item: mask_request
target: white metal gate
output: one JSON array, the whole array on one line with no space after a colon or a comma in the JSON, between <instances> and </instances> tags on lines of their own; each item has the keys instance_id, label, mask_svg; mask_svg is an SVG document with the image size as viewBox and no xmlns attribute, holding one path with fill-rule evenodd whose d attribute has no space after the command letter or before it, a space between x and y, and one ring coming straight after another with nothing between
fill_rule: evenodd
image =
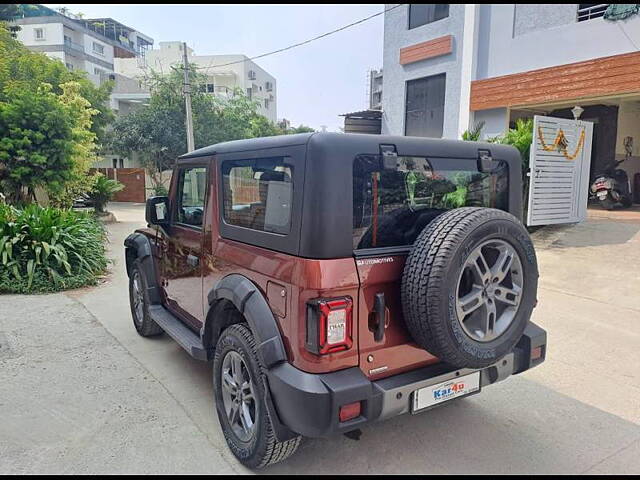
<instances>
[{"instance_id":1,"label":"white metal gate","mask_svg":"<svg viewBox=\"0 0 640 480\"><path fill-rule=\"evenodd\" d=\"M591 122L542 116L534 116L534 124L533 141L530 153L530 187L528 205L527 225L539 225L580 222L586 220L593 126Z\"/></svg>"}]
</instances>

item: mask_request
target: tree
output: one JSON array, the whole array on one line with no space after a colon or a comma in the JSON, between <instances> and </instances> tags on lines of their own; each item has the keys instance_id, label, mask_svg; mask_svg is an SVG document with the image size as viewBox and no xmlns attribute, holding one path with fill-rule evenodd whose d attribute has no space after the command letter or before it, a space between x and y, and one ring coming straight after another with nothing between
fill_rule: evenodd
<instances>
[{"instance_id":1,"label":"tree","mask_svg":"<svg viewBox=\"0 0 640 480\"><path fill-rule=\"evenodd\" d=\"M285 130L286 135L287 134L308 133L312 133L316 131L316 130L310 127L301 124L297 127L291 127Z\"/></svg>"},{"instance_id":2,"label":"tree","mask_svg":"<svg viewBox=\"0 0 640 480\"><path fill-rule=\"evenodd\" d=\"M113 87L112 81L97 87L87 78L86 72L78 71L69 71L61 61L52 59L41 53L32 52L19 42L13 38L5 26L0 23L0 102L5 98L4 88L9 85L19 85L24 89L35 91L43 83L47 83L52 86L52 93L59 95L63 94L61 85L70 82L76 82L80 85L79 90L80 95L90 102L91 107L99 112L93 118L91 129L96 135L96 140L99 145L104 139L106 126L113 121L114 115L109 106L109 96Z\"/></svg>"},{"instance_id":3,"label":"tree","mask_svg":"<svg viewBox=\"0 0 640 480\"><path fill-rule=\"evenodd\" d=\"M0 23L0 187L6 191L10 201L22 203L33 201L36 187L44 187L55 202L64 205L70 205L73 195L86 186L86 173L95 159L96 141L104 125L98 121L106 122L110 114L107 104L108 87L97 88L84 76L69 72L60 61L51 59L42 54L32 52L11 37L7 29ZM94 119L98 119L97 128Z\"/></svg>"},{"instance_id":4,"label":"tree","mask_svg":"<svg viewBox=\"0 0 640 480\"><path fill-rule=\"evenodd\" d=\"M80 194L91 189L95 179L88 175L89 170L96 159L96 134L91 130L92 118L98 114L98 110L91 108L91 103L80 94L81 86L78 82L69 82L62 85L63 94L59 97L60 101L65 107L69 116L75 120L71 131L72 149L72 164L69 177L61 189L48 189L49 195L54 204L64 207L71 207L75 198Z\"/></svg>"},{"instance_id":5,"label":"tree","mask_svg":"<svg viewBox=\"0 0 640 480\"><path fill-rule=\"evenodd\" d=\"M74 149L73 138L74 119L48 84L43 84L34 92L16 87L4 89L9 100L0 102L0 185L6 193L10 203L25 203L34 199L35 187L46 185L49 191L60 192L72 175Z\"/></svg>"},{"instance_id":6,"label":"tree","mask_svg":"<svg viewBox=\"0 0 640 480\"><path fill-rule=\"evenodd\" d=\"M109 136L108 147L115 153L125 156L138 155L143 164L150 172L155 188L159 183L159 173L172 166L175 159L186 151L185 105L182 91L183 85L183 72L176 67L170 74L163 75L153 71L145 78L145 83L149 86L151 94L149 105L117 119ZM258 102L250 99L238 88L229 99L211 95L205 92L206 77L190 65L189 74L192 87L192 104L195 147L198 148L225 141L262 136L279 135L285 133L266 118L257 113Z\"/></svg>"},{"instance_id":7,"label":"tree","mask_svg":"<svg viewBox=\"0 0 640 480\"><path fill-rule=\"evenodd\" d=\"M19 4L0 4L0 22L8 22L20 17L22 14L22 6ZM16 36L17 32L21 30L21 27L17 25L12 25L6 27L14 39Z\"/></svg>"}]
</instances>

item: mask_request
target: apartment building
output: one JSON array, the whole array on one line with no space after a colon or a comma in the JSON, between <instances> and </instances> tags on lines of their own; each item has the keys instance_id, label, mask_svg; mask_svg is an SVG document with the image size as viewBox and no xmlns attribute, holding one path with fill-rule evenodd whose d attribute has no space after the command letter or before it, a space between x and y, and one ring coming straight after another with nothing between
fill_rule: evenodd
<instances>
[{"instance_id":1,"label":"apartment building","mask_svg":"<svg viewBox=\"0 0 640 480\"><path fill-rule=\"evenodd\" d=\"M259 102L259 112L273 122L277 122L277 91L275 78L246 56L242 55L195 55L194 51L187 46L187 57L189 62L196 65L199 71L208 77L204 88L208 93L225 96L231 95L235 88L239 88L249 97ZM142 78L152 70L159 72L169 72L172 65L181 65L183 61L183 42L175 41L159 42L159 48L147 51L143 59L139 61L134 58L118 58L114 60L115 71L128 77Z\"/></svg>"},{"instance_id":2,"label":"apartment building","mask_svg":"<svg viewBox=\"0 0 640 480\"><path fill-rule=\"evenodd\" d=\"M479 121L485 121L484 138L502 133L519 118L538 114L573 119L571 109L577 105L584 109L581 119L594 122L592 172L615 157L625 156L624 139L630 136L634 139L633 158L624 165L631 178L640 170L640 18L637 5L581 4L408 4L402 5L388 4L384 24L384 88L382 93L383 133L434 137L459 138L464 130Z\"/></svg>"},{"instance_id":3,"label":"apartment building","mask_svg":"<svg viewBox=\"0 0 640 480\"><path fill-rule=\"evenodd\" d=\"M142 57L153 44L153 39L110 18L84 19L67 12L63 13L41 5L22 5L23 17L12 21L21 27L16 38L33 51L42 52L51 57L60 59L70 70L82 70L87 72L93 81L99 82L99 76L104 73L114 72L114 59Z\"/></svg>"}]
</instances>

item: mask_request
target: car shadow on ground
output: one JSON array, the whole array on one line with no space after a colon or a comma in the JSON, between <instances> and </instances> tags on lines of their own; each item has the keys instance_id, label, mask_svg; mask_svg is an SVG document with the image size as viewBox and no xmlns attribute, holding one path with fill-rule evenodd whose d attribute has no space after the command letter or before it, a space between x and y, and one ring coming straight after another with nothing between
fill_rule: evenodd
<instances>
[{"instance_id":1,"label":"car shadow on ground","mask_svg":"<svg viewBox=\"0 0 640 480\"><path fill-rule=\"evenodd\" d=\"M408 414L364 427L359 441L340 435L325 439L304 438L297 452L285 461L256 472L262 474L389 474L393 473L406 474L562 474L590 472L594 466L601 473L628 472L628 468L616 461L616 453L631 445L640 447L640 426L548 388L523 376L513 376L502 382L484 389L481 394L455 401L417 415ZM211 374L211 364L194 360L176 344L166 361L191 370L195 374L188 379L192 389L201 391L210 416L205 427L206 433L213 442L226 448L216 415ZM190 417L199 417L204 409L193 406L183 405ZM249 472L231 457L238 470Z\"/></svg>"},{"instance_id":2,"label":"car shadow on ground","mask_svg":"<svg viewBox=\"0 0 640 480\"><path fill-rule=\"evenodd\" d=\"M583 473L593 467L597 462L640 439L640 426L558 393L527 379L513 377L474 396L416 415L405 415L364 428L360 440L356 441L340 436L327 439L304 439L297 453L285 462L265 469L263 473L278 474L366 473L371 474L464 474ZM602 465L604 472L625 471L622 465Z\"/></svg>"}]
</instances>

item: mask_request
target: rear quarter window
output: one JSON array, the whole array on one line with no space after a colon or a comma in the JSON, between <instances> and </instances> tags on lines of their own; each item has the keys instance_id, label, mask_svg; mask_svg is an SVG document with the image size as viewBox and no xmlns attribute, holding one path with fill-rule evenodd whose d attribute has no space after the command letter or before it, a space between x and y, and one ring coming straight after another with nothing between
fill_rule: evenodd
<instances>
[{"instance_id":1,"label":"rear quarter window","mask_svg":"<svg viewBox=\"0 0 640 480\"><path fill-rule=\"evenodd\" d=\"M425 226L441 213L450 209L468 206L491 207L508 211L508 164L498 160L492 172L479 172L476 160L398 156L396 169L384 169L381 155L358 155L353 162L353 244L354 250L376 248L410 246Z\"/></svg>"}]
</instances>

